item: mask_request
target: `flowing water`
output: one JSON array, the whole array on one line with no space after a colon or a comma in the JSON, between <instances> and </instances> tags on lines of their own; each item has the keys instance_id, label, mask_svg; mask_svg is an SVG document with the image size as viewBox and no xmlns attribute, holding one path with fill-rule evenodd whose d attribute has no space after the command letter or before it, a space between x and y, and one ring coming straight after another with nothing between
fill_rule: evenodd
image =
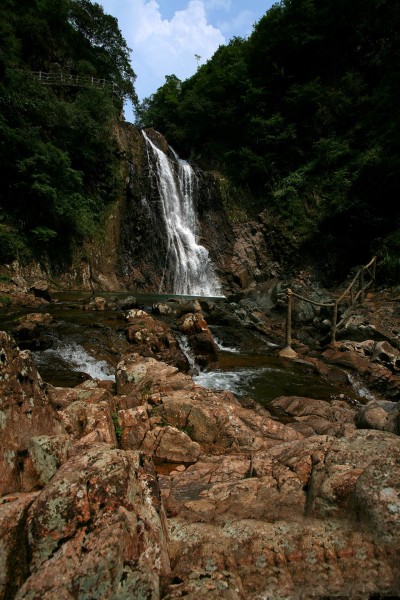
<instances>
[{"instance_id":1,"label":"flowing water","mask_svg":"<svg viewBox=\"0 0 400 600\"><path fill-rule=\"evenodd\" d=\"M266 406L272 399L285 395L293 395L328 400L338 397L344 393L355 400L372 399L371 395L354 376L351 380L352 389L348 386L344 389L327 381L305 365L279 358L267 339L252 332L249 339L249 331L236 326L232 332L226 326L213 326L212 330L218 349L219 368L211 371L201 371L197 366L184 335L175 332L179 343L189 360L195 383L212 389L227 390L241 397L249 397ZM45 306L41 310L52 314L54 321L43 338L45 344L38 348L32 348L34 357L43 379L52 385L73 387L89 376L96 379L114 380L115 367L122 353L132 350L125 340L126 323L123 310L95 311L84 311L82 294L60 294L57 302ZM156 294L137 294L133 305L151 313L153 304L172 297ZM0 316L0 329L12 332L18 317L23 315L27 310L10 309ZM118 294L119 300L128 295ZM234 346L233 339L238 340L238 345ZM224 303L223 299L213 300ZM101 294L107 297L111 294Z\"/></svg>"},{"instance_id":2,"label":"flowing water","mask_svg":"<svg viewBox=\"0 0 400 600\"><path fill-rule=\"evenodd\" d=\"M345 392L316 374L309 367L281 359L267 350L265 354L235 353L219 351L219 368L211 371L200 372L194 376L195 383L205 387L218 390L227 390L241 397L250 397L261 404L266 405L272 400L280 396L301 396L324 400L330 400Z\"/></svg>"},{"instance_id":3,"label":"flowing water","mask_svg":"<svg viewBox=\"0 0 400 600\"><path fill-rule=\"evenodd\" d=\"M148 156L148 161L151 169L150 176L154 178L158 189L161 205L167 243L167 249L159 293L171 293L183 295L212 296L222 296L221 286L216 275L215 270L207 249L198 243L198 226L194 200L197 181L195 173L188 163L179 159L174 152L175 160L168 158L150 139L143 130ZM151 168L155 162L155 170Z\"/></svg>"}]
</instances>

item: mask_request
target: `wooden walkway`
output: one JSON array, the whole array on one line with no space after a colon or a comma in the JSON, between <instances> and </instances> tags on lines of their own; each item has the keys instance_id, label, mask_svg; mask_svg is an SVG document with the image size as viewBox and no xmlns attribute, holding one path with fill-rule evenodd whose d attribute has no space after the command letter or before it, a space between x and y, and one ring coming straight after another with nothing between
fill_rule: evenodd
<instances>
[{"instance_id":1,"label":"wooden walkway","mask_svg":"<svg viewBox=\"0 0 400 600\"><path fill-rule=\"evenodd\" d=\"M44 85L57 86L90 87L100 88L109 90L114 94L119 95L123 95L120 87L114 82L91 76L74 75L70 73L58 72L48 73L41 71L31 71L32 75L39 79L40 82Z\"/></svg>"}]
</instances>

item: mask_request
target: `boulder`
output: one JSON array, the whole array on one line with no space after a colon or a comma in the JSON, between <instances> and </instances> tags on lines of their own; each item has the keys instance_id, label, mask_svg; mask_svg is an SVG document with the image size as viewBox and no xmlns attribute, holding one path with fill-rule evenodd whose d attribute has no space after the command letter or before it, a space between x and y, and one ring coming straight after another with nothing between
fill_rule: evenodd
<instances>
[{"instance_id":1,"label":"boulder","mask_svg":"<svg viewBox=\"0 0 400 600\"><path fill-rule=\"evenodd\" d=\"M396 403L396 402L376 400L372 400L365 406L360 409L357 415L357 426L362 429L375 429L385 431L389 431L398 435L400 434L400 401Z\"/></svg>"},{"instance_id":2,"label":"boulder","mask_svg":"<svg viewBox=\"0 0 400 600\"><path fill-rule=\"evenodd\" d=\"M16 494L0 498L0 600L7 600L14 597L18 589L23 583L29 574L28 565L28 552L26 536L26 524L27 512L29 507L37 496L39 492L32 492L30 493Z\"/></svg>"},{"instance_id":3,"label":"boulder","mask_svg":"<svg viewBox=\"0 0 400 600\"><path fill-rule=\"evenodd\" d=\"M172 471L169 477L161 476L160 484L168 515L174 517L178 515L190 522L210 522L223 524L235 519L264 519L272 521L297 517L304 512L307 498L302 479L282 464L279 469L277 462L265 457L263 461L263 474L259 473L254 466L254 457L232 454L227 456L204 457L184 471Z\"/></svg>"},{"instance_id":4,"label":"boulder","mask_svg":"<svg viewBox=\"0 0 400 600\"><path fill-rule=\"evenodd\" d=\"M298 429L297 424L306 424L314 434L323 434L334 435L339 437L349 433L355 429L355 420L357 413L356 409L348 404L347 402L338 400L326 401L295 396L283 396L273 400L268 406L269 410L275 415L279 417L291 418L296 425L295 429Z\"/></svg>"},{"instance_id":5,"label":"boulder","mask_svg":"<svg viewBox=\"0 0 400 600\"><path fill-rule=\"evenodd\" d=\"M159 596L159 576L168 572L169 564L162 513L158 514L150 491L152 475L140 466L140 459L137 453L113 449L106 445L93 445L85 454L72 456L61 468L29 508L27 522L29 546L27 555L29 562L29 576L15 595L18 600L33 598L67 598L78 597L83 600L110 598L146 597L155 598Z\"/></svg>"},{"instance_id":6,"label":"boulder","mask_svg":"<svg viewBox=\"0 0 400 600\"><path fill-rule=\"evenodd\" d=\"M187 433L171 426L156 427L147 433L140 448L149 455L154 457L160 461L171 463L192 463L196 462L200 454L201 449L199 444L191 439Z\"/></svg>"},{"instance_id":7,"label":"boulder","mask_svg":"<svg viewBox=\"0 0 400 600\"><path fill-rule=\"evenodd\" d=\"M48 348L52 346L53 338L48 335L49 331L48 327L53 321L53 317L48 313L29 313L19 319L18 324L13 330L13 335L18 342L21 348L35 350Z\"/></svg>"},{"instance_id":8,"label":"boulder","mask_svg":"<svg viewBox=\"0 0 400 600\"><path fill-rule=\"evenodd\" d=\"M103 297L97 296L96 297L92 297L88 299L86 303L82 306L84 310L99 311L104 311L108 309L109 307L107 300Z\"/></svg>"},{"instance_id":9,"label":"boulder","mask_svg":"<svg viewBox=\"0 0 400 600\"><path fill-rule=\"evenodd\" d=\"M204 318L204 315L200 312L186 314L181 318L179 323L181 332L187 337L188 343L192 350L195 357L196 364L200 367L206 367L211 368L216 366L218 361L218 350L211 332Z\"/></svg>"},{"instance_id":10,"label":"boulder","mask_svg":"<svg viewBox=\"0 0 400 600\"><path fill-rule=\"evenodd\" d=\"M400 525L400 447L398 443L377 460L371 461L357 480L354 493L355 499L355 508L361 522L374 536L377 544L383 544L387 549L388 555L394 567L397 568L400 548L400 541L399 537Z\"/></svg>"},{"instance_id":11,"label":"boulder","mask_svg":"<svg viewBox=\"0 0 400 600\"><path fill-rule=\"evenodd\" d=\"M102 401L94 404L81 400L72 403L59 413L64 425L66 431L77 440L92 432L98 432L99 439L113 446L117 445L116 435L112 412L108 402Z\"/></svg>"},{"instance_id":12,"label":"boulder","mask_svg":"<svg viewBox=\"0 0 400 600\"><path fill-rule=\"evenodd\" d=\"M313 449L311 454L312 462L312 474L310 478L310 485L308 501L308 514L322 518L338 516L351 518L351 513L355 510L354 503L354 495L358 479L370 465L375 464L382 474L384 473L387 454L395 456L400 450L400 439L390 433L376 431L358 430L346 438L336 439L330 439L317 450Z\"/></svg>"},{"instance_id":13,"label":"boulder","mask_svg":"<svg viewBox=\"0 0 400 600\"><path fill-rule=\"evenodd\" d=\"M121 447L128 450L138 450L142 445L146 436L150 429L150 423L146 406L140 406L118 411L118 424L121 430Z\"/></svg>"},{"instance_id":14,"label":"boulder","mask_svg":"<svg viewBox=\"0 0 400 600\"><path fill-rule=\"evenodd\" d=\"M240 405L233 395L225 392L212 392L206 389L197 387L191 392L183 390L169 390L167 394L162 394L160 403L152 409L151 415L161 418L162 423L185 430L193 441L199 442L203 450L211 454L236 451L249 452L270 447L285 441L302 439L302 434L270 418L269 414L261 409L258 414L256 410L244 408Z\"/></svg>"},{"instance_id":15,"label":"boulder","mask_svg":"<svg viewBox=\"0 0 400 600\"><path fill-rule=\"evenodd\" d=\"M239 519L223 525L199 522L191 523L178 516L169 520L170 528L172 573L165 582L163 598L170 600L181 597L208 599L215 598L254 600L263 598L293 600L310 597L315 599L338 598L352 599L378 597L397 598L400 590L398 569L391 564L384 549L375 544L370 533L358 530L357 526L336 520L302 519L288 523L284 521L267 521L256 519Z\"/></svg>"},{"instance_id":16,"label":"boulder","mask_svg":"<svg viewBox=\"0 0 400 600\"><path fill-rule=\"evenodd\" d=\"M400 399L400 377L394 373L386 366L372 359L373 355L376 359L378 355L373 353L377 344L372 340L368 340L363 342L339 342L335 348L329 348L323 352L323 356L329 363L342 366L358 374L366 383L370 388L384 394L387 397L395 400Z\"/></svg>"},{"instance_id":17,"label":"boulder","mask_svg":"<svg viewBox=\"0 0 400 600\"><path fill-rule=\"evenodd\" d=\"M38 476L38 485L45 486L55 474L60 466L68 460L68 451L73 442L67 434L55 436L33 436L29 442L28 450L34 469Z\"/></svg>"},{"instance_id":18,"label":"boulder","mask_svg":"<svg viewBox=\"0 0 400 600\"><path fill-rule=\"evenodd\" d=\"M311 589L313 598L340 597L344 598L399 597L400 579L398 568L399 536L399 462L400 440L390 433L357 431L347 437L339 438L319 434L303 440L283 443L248 456L239 455L204 457L184 470L177 469L160 477L162 493L169 515L171 560L173 571L164 586L164 597L171 598L194 594L201 598L213 597L220 598L309 598Z\"/></svg>"},{"instance_id":19,"label":"boulder","mask_svg":"<svg viewBox=\"0 0 400 600\"><path fill-rule=\"evenodd\" d=\"M36 298L40 298L46 300L47 302L51 302L51 296L49 290L49 285L47 281L45 280L38 280L33 283L33 284L29 289L29 291L33 293Z\"/></svg>"},{"instance_id":20,"label":"boulder","mask_svg":"<svg viewBox=\"0 0 400 600\"><path fill-rule=\"evenodd\" d=\"M142 356L151 357L175 366L185 373L189 370L189 365L187 359L181 350L177 341L170 329L165 323L154 318L143 310L133 309L127 313L127 319L129 324L126 330L127 339L131 344L135 346L135 350Z\"/></svg>"},{"instance_id":21,"label":"boulder","mask_svg":"<svg viewBox=\"0 0 400 600\"><path fill-rule=\"evenodd\" d=\"M117 394L121 395L128 394L138 394L143 402L151 392L155 392L161 385L166 390L170 384L174 387L186 388L194 388L194 383L190 376L178 372L178 368L158 361L151 357L141 357L137 352L124 356L123 360L118 363L116 374L116 382Z\"/></svg>"},{"instance_id":22,"label":"boulder","mask_svg":"<svg viewBox=\"0 0 400 600\"><path fill-rule=\"evenodd\" d=\"M39 485L40 477L35 471L28 451L30 440L33 436L48 435L65 435L65 430L56 411L50 403L43 383L31 355L28 350L20 351L15 342L8 334L0 331L0 495L8 494L18 491L30 491Z\"/></svg>"},{"instance_id":23,"label":"boulder","mask_svg":"<svg viewBox=\"0 0 400 600\"><path fill-rule=\"evenodd\" d=\"M128 355L127 355L118 363L116 373L116 384L117 394L122 395L127 394L135 390L138 384L146 377L149 365L156 363L155 359L151 358L143 358L137 353L133 353Z\"/></svg>"}]
</instances>

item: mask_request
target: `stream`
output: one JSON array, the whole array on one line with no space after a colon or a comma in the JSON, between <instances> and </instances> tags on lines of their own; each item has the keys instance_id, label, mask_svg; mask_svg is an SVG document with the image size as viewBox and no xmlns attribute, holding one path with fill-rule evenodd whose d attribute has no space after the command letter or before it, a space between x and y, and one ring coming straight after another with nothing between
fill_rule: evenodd
<instances>
[{"instance_id":1,"label":"stream","mask_svg":"<svg viewBox=\"0 0 400 600\"><path fill-rule=\"evenodd\" d=\"M55 386L72 387L89 378L115 381L115 368L122 353L134 350L131 346L127 347L125 336L126 323L123 309L99 311L83 310L83 304L87 298L83 292L53 294L54 301L37 309L12 307L0 314L0 328L11 333L19 317L31 312L44 312L52 314L53 322L40 338L40 347L30 347L43 380ZM314 372L312 368L278 357L274 345L260 334L236 327L234 333L228 327L215 324L210 327L218 347L219 367L213 370L203 371L193 368L193 378L198 385L214 389L227 390L240 397L250 397L263 405L280 396L302 396L330 401L344 393L357 402L366 398L370 399L369 393L354 376L350 381L352 387L335 385ZM172 297L158 294L134 294L135 306L151 313L153 304ZM125 293L101 294L108 299L115 298L120 302L133 295ZM171 317L156 316L161 319L171 324ZM214 302L225 302L220 297ZM185 353L184 344L180 344ZM250 334L252 342L248 342ZM231 342L236 339L236 345Z\"/></svg>"}]
</instances>

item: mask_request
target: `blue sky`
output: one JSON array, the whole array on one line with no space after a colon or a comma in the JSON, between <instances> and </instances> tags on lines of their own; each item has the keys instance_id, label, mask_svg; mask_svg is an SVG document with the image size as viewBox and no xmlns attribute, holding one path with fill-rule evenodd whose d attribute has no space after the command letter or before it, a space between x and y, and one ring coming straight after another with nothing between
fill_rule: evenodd
<instances>
[{"instance_id":1,"label":"blue sky","mask_svg":"<svg viewBox=\"0 0 400 600\"><path fill-rule=\"evenodd\" d=\"M194 75L198 62L194 55L200 56L200 64L206 62L214 53L220 45L226 43L235 36L245 37L251 33L254 24L264 15L274 2L273 0L97 0L103 7L105 11L118 19L120 29L128 45L132 50L132 66L137 75L136 90L140 100L152 94L164 83L166 75L174 74L182 80ZM133 120L131 108L125 107L126 120Z\"/></svg>"}]
</instances>

